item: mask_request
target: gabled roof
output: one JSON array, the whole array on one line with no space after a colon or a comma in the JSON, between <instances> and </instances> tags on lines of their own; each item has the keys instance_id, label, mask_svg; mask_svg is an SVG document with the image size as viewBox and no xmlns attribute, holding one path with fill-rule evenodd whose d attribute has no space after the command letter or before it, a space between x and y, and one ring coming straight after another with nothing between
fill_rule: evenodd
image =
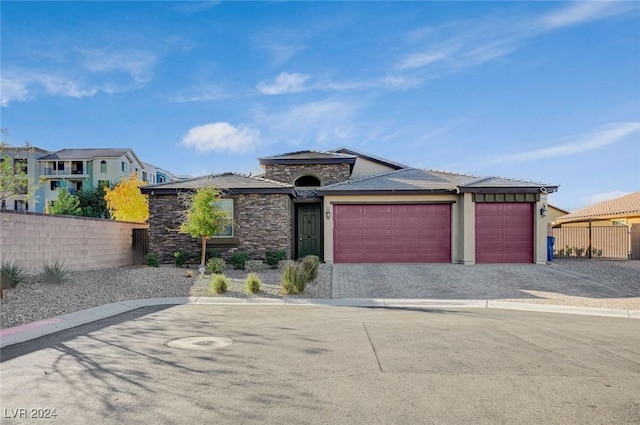
<instances>
[{"instance_id":1,"label":"gabled roof","mask_svg":"<svg viewBox=\"0 0 640 425\"><path fill-rule=\"evenodd\" d=\"M355 151L347 148L339 148L329 151L331 152L357 156L370 161L392 168L396 170L407 168L412 168L406 165L392 161L373 155Z\"/></svg>"},{"instance_id":2,"label":"gabled roof","mask_svg":"<svg viewBox=\"0 0 640 425\"><path fill-rule=\"evenodd\" d=\"M219 189L235 193L279 193L294 194L294 186L271 180L238 173L228 172L223 173L181 180L149 185L141 187L141 191L146 194L175 194L179 192L193 190L211 185Z\"/></svg>"},{"instance_id":3,"label":"gabled roof","mask_svg":"<svg viewBox=\"0 0 640 425\"><path fill-rule=\"evenodd\" d=\"M42 157L38 160L85 160L98 157L101 158L118 158L133 150L130 148L88 148L86 149L82 148L80 149L63 149Z\"/></svg>"},{"instance_id":4,"label":"gabled roof","mask_svg":"<svg viewBox=\"0 0 640 425\"><path fill-rule=\"evenodd\" d=\"M640 190L617 198L605 201L574 211L569 214L556 219L557 222L564 222L577 221L602 218L611 218L631 216L640 216Z\"/></svg>"},{"instance_id":5,"label":"gabled roof","mask_svg":"<svg viewBox=\"0 0 640 425\"><path fill-rule=\"evenodd\" d=\"M476 193L487 192L492 192L501 189L518 189L539 191L541 193L548 193L557 192L558 186L537 182L500 177L491 177L482 177L465 183L460 185L460 192L472 192Z\"/></svg>"},{"instance_id":6,"label":"gabled roof","mask_svg":"<svg viewBox=\"0 0 640 425\"><path fill-rule=\"evenodd\" d=\"M529 181L509 179L498 177L487 177L479 178L475 176L447 172L435 170L428 170L412 168L407 168L399 170L340 183L324 186L317 190L319 194L363 193L369 194L412 193L460 193L464 192L475 193L489 192L494 193L509 192L532 193L540 193L540 188L544 187L547 192L556 191L557 186L551 186Z\"/></svg>"},{"instance_id":7,"label":"gabled roof","mask_svg":"<svg viewBox=\"0 0 640 425\"><path fill-rule=\"evenodd\" d=\"M403 169L381 174L348 181L325 186L318 189L318 193L323 194L335 194L355 192L361 192L371 194L387 194L391 192L402 193L447 192L445 193L455 192L460 180L469 181L469 176L445 173L431 170L424 170L412 168Z\"/></svg>"},{"instance_id":8,"label":"gabled roof","mask_svg":"<svg viewBox=\"0 0 640 425\"><path fill-rule=\"evenodd\" d=\"M300 151L286 153L269 157L258 158L261 165L270 164L328 164L343 163L354 164L357 156L331 152L308 150Z\"/></svg>"}]
</instances>

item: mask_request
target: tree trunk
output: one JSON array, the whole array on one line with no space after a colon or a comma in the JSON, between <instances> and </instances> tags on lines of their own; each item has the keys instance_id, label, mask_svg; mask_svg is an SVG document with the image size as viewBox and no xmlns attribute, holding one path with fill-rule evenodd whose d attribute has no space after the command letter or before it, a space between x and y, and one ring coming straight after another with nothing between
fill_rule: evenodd
<instances>
[{"instance_id":1,"label":"tree trunk","mask_svg":"<svg viewBox=\"0 0 640 425\"><path fill-rule=\"evenodd\" d=\"M201 266L205 267L206 251L206 239L208 239L204 236L202 236L202 245L201 262Z\"/></svg>"}]
</instances>

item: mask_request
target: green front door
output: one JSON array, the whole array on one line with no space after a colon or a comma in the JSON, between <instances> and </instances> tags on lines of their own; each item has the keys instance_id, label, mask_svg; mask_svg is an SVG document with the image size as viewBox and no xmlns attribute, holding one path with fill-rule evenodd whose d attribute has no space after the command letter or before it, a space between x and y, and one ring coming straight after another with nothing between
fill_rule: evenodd
<instances>
[{"instance_id":1,"label":"green front door","mask_svg":"<svg viewBox=\"0 0 640 425\"><path fill-rule=\"evenodd\" d=\"M319 204L299 204L296 209L297 215L298 257L301 258L307 255L315 255L321 257L321 209Z\"/></svg>"}]
</instances>

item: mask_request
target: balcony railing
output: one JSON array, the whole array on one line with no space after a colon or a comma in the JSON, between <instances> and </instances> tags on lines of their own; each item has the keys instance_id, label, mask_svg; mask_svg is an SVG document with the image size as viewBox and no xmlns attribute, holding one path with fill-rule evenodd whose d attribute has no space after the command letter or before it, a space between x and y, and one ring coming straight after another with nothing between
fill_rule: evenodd
<instances>
[{"instance_id":1,"label":"balcony railing","mask_svg":"<svg viewBox=\"0 0 640 425\"><path fill-rule=\"evenodd\" d=\"M63 176L69 175L82 176L86 176L86 173L84 173L84 170L55 170L51 168L45 168L44 167L42 175L53 176Z\"/></svg>"}]
</instances>

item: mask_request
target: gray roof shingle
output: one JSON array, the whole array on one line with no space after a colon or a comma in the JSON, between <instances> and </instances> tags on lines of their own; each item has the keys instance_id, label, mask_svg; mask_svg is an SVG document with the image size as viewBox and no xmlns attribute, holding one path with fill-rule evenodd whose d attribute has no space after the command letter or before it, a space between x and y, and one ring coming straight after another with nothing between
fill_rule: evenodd
<instances>
[{"instance_id":1,"label":"gray roof shingle","mask_svg":"<svg viewBox=\"0 0 640 425\"><path fill-rule=\"evenodd\" d=\"M156 192L175 193L181 190L193 190L211 185L219 189L226 190L240 190L246 192L250 192L293 193L293 186L272 180L247 175L238 173L228 172L217 174L204 176L183 180L162 183L144 186L140 189L145 193Z\"/></svg>"},{"instance_id":2,"label":"gray roof shingle","mask_svg":"<svg viewBox=\"0 0 640 425\"><path fill-rule=\"evenodd\" d=\"M63 149L39 158L39 160L72 160L89 159L97 157L105 157L109 158L114 157L121 157L133 149L129 148L89 148L83 149Z\"/></svg>"}]
</instances>

